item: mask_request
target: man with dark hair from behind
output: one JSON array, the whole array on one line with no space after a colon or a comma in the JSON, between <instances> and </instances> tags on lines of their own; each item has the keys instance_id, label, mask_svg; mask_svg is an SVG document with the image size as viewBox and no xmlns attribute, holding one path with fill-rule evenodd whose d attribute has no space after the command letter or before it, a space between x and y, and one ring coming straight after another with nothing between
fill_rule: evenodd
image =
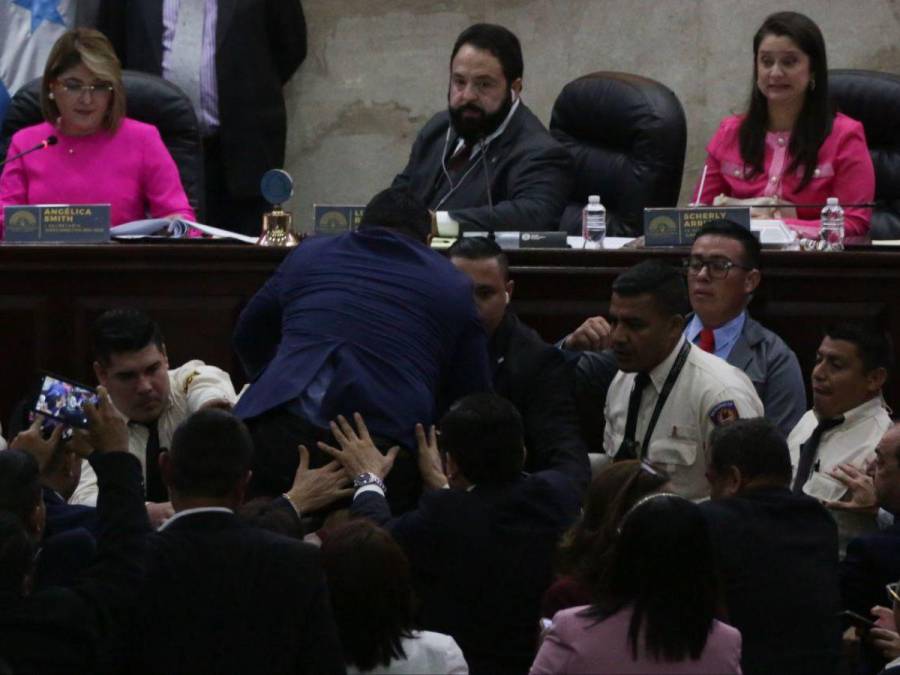
<instances>
[{"instance_id":1,"label":"man with dark hair from behind","mask_svg":"<svg viewBox=\"0 0 900 675\"><path fill-rule=\"evenodd\" d=\"M158 456L161 449L169 447L175 428L194 411L207 407L222 407L228 409L235 403L236 395L229 375L220 369L192 359L178 368L170 369L165 341L159 325L142 311L132 308L122 308L105 311L93 324L91 334L95 360L92 366L98 382L106 387L115 405L128 421L129 451L139 459L144 468L147 505L152 524L157 525L171 515L171 506L158 470ZM84 464L78 486L69 501L74 504L95 505L97 490L96 477L88 464Z\"/></svg>"},{"instance_id":2,"label":"man with dark hair from behind","mask_svg":"<svg viewBox=\"0 0 900 675\"><path fill-rule=\"evenodd\" d=\"M523 418L526 450L525 468L530 472L555 467L569 475L582 494L590 479L587 449L580 432L574 397L574 368L556 348L544 342L535 331L520 321L514 312L508 308L514 288L514 281L510 280L506 256L495 242L483 237L469 237L460 239L450 247L448 254L452 263L472 280L475 304L489 337L489 351L493 373L494 391L514 403Z\"/></svg>"},{"instance_id":3,"label":"man with dark hair from behind","mask_svg":"<svg viewBox=\"0 0 900 675\"><path fill-rule=\"evenodd\" d=\"M363 413L382 450L398 444L403 448L393 480L392 506L402 510L414 506L421 489L414 457L416 448L415 425L432 425L442 413L442 406L465 394L490 389L485 333L473 304L470 282L440 254L430 249L430 215L422 203L405 188L390 188L376 195L367 206L358 230L335 236L308 238L289 256L243 310L235 329L233 345L252 383L236 405L235 414L248 422L257 450L251 495L277 496L288 489L298 463L296 446L302 443L312 451L311 467L321 466L327 459L316 447L316 440L332 441L328 422L340 414Z\"/></svg>"},{"instance_id":4,"label":"man with dark hair from behind","mask_svg":"<svg viewBox=\"0 0 900 675\"><path fill-rule=\"evenodd\" d=\"M31 592L36 550L32 533L27 530L22 516L31 519L34 507L28 508L29 514L0 512L0 653L16 673L95 673L100 667L100 659L111 631L126 608L131 606L143 573L144 543L149 527L144 506L139 462L127 452L127 431L124 423L101 386L98 406L86 405L89 436L85 452L99 479L98 515L100 526L97 558L71 588L54 587ZM40 500L36 461L31 459L30 478L17 488Z\"/></svg>"},{"instance_id":5,"label":"man with dark hair from behind","mask_svg":"<svg viewBox=\"0 0 900 675\"><path fill-rule=\"evenodd\" d=\"M744 373L720 359L693 346L683 337L684 317L688 306L684 279L678 271L658 261L641 262L618 276L613 283L610 307L611 343L619 369L608 391L605 412L606 422L604 451L616 461L623 459L645 459L660 466L671 476L672 490L684 497L698 499L709 495L705 474L709 459L709 437L713 429L738 418L763 415L763 407L750 381Z\"/></svg>"},{"instance_id":6,"label":"man with dark hair from behind","mask_svg":"<svg viewBox=\"0 0 900 675\"><path fill-rule=\"evenodd\" d=\"M861 471L874 459L874 449L892 421L882 394L883 387L893 366L893 350L889 337L875 325L864 321L836 323L828 327L816 353L816 362L811 374L813 406L799 421L788 437L793 469L792 489L809 495L833 507L832 512L838 524L842 551L851 537L875 529L875 521L871 515L841 508L841 501L850 497L845 484L832 473L840 473L840 465Z\"/></svg>"},{"instance_id":7,"label":"man with dark hair from behind","mask_svg":"<svg viewBox=\"0 0 900 675\"><path fill-rule=\"evenodd\" d=\"M521 100L523 69L522 51L518 38L505 27L491 24L474 24L459 35L452 49L447 98L448 109L435 115L420 131L412 148L406 168L394 180L394 186L408 187L435 213L436 234L456 238L462 225L478 230L556 230L571 187L572 158Z\"/></svg>"},{"instance_id":8,"label":"man with dark hair from behind","mask_svg":"<svg viewBox=\"0 0 900 675\"><path fill-rule=\"evenodd\" d=\"M791 467L787 444L773 423L764 418L741 419L712 431L710 464L708 471L712 500L700 504L710 526L724 584L728 621L742 632L742 670L746 675L836 673L841 647L839 620L840 600L838 576L837 529L826 509L812 498L790 492Z\"/></svg>"},{"instance_id":9,"label":"man with dark hair from behind","mask_svg":"<svg viewBox=\"0 0 900 675\"><path fill-rule=\"evenodd\" d=\"M233 511L242 503L249 478L253 444L245 425L226 411L210 409L196 412L177 428L169 451L162 453L159 464L176 512L148 541L147 575L134 623L127 632L131 636L129 673L198 672L343 673L344 668L317 550L299 541L240 524Z\"/></svg>"},{"instance_id":10,"label":"man with dark hair from behind","mask_svg":"<svg viewBox=\"0 0 900 675\"><path fill-rule=\"evenodd\" d=\"M440 421L440 450L446 454L446 475L438 450L435 432L427 435L419 429L419 467L427 489L416 510L395 517L385 498L382 479L390 472L393 453L383 456L374 448L362 417L355 416L355 427L342 417L331 427L342 448L323 447L352 474L369 475L370 481L355 492L351 513L368 517L388 529L406 551L421 593L421 627L453 636L461 648L472 673L526 672L534 656L541 595L551 581L556 543L580 511L579 499L567 475L553 469L524 475L523 420L511 402L495 394L474 394L457 401Z\"/></svg>"}]
</instances>

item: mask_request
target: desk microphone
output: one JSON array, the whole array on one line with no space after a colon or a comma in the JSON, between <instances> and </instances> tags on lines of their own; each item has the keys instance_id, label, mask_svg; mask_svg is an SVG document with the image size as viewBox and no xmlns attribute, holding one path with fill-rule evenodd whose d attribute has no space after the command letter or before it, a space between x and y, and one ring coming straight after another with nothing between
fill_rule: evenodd
<instances>
[{"instance_id":1,"label":"desk microphone","mask_svg":"<svg viewBox=\"0 0 900 675\"><path fill-rule=\"evenodd\" d=\"M58 143L58 139L55 135L51 135L32 148L26 150L4 160L0 164L0 168L7 163L20 158L33 152L47 148Z\"/></svg>"},{"instance_id":2,"label":"desk microphone","mask_svg":"<svg viewBox=\"0 0 900 675\"><path fill-rule=\"evenodd\" d=\"M494 215L494 209L491 191L491 179L489 166L486 155L486 151L487 147L484 140L483 134L479 140L480 153L485 175L485 179L487 194L489 209L492 220ZM488 238L492 241L496 240L494 227L491 225L488 229Z\"/></svg>"}]
</instances>

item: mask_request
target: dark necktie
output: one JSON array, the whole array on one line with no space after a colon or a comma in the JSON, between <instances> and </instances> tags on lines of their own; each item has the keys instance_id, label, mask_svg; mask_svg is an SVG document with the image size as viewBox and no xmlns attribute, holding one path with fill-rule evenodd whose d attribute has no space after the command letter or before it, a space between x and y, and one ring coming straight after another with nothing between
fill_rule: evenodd
<instances>
[{"instance_id":1,"label":"dark necktie","mask_svg":"<svg viewBox=\"0 0 900 675\"><path fill-rule=\"evenodd\" d=\"M698 346L704 351L710 353L714 353L715 349L715 338L713 329L704 327L700 332L699 337Z\"/></svg>"},{"instance_id":2,"label":"dark necktie","mask_svg":"<svg viewBox=\"0 0 900 675\"><path fill-rule=\"evenodd\" d=\"M793 492L797 494L802 493L802 488L811 475L821 438L824 433L843 423L845 417L841 416L839 417L820 421L810 437L800 446L799 455L798 467L793 486Z\"/></svg>"},{"instance_id":3,"label":"dark necktie","mask_svg":"<svg viewBox=\"0 0 900 675\"><path fill-rule=\"evenodd\" d=\"M467 164L470 158L472 147L464 143L457 152L455 152L448 162L447 167L448 171L453 174L458 174Z\"/></svg>"},{"instance_id":4,"label":"dark necktie","mask_svg":"<svg viewBox=\"0 0 900 675\"><path fill-rule=\"evenodd\" d=\"M629 399L626 423L624 436L618 452L615 457L615 461L619 461L637 458L635 436L639 411L644 389L650 381L650 377L645 373L641 372L636 375L633 388Z\"/></svg>"},{"instance_id":5,"label":"dark necktie","mask_svg":"<svg viewBox=\"0 0 900 675\"><path fill-rule=\"evenodd\" d=\"M161 450L158 429L158 419L148 424L137 423L148 428L148 437L146 445L145 461L146 471L146 501L159 503L169 501L168 492L161 478L158 461Z\"/></svg>"}]
</instances>

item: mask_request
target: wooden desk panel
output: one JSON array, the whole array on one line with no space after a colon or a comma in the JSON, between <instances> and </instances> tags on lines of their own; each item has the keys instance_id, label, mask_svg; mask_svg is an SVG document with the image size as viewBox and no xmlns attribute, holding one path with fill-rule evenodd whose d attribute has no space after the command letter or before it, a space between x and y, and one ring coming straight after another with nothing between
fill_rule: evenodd
<instances>
[{"instance_id":1,"label":"wooden desk panel","mask_svg":"<svg viewBox=\"0 0 900 675\"><path fill-rule=\"evenodd\" d=\"M3 377L0 383L0 417L5 423L12 405L24 394L37 369L47 369L90 383L94 382L91 366L89 325L99 313L111 307L132 305L145 310L160 322L166 337L172 365L196 357L230 371L238 387L245 381L231 346L231 332L240 310L281 261L284 251L225 244L180 242L169 244L16 247L0 245L0 351L4 356ZM894 336L900 336L900 252L869 251L822 254L794 252L764 252L763 282L750 308L755 317L782 336L795 350L807 375L810 371L824 325L837 318L877 317ZM650 255L676 264L685 252L672 250L603 252L522 250L510 252L511 273L516 285L512 304L519 315L552 341L574 329L586 316L606 312L612 281L621 271ZM900 406L900 387L895 379L887 388L888 402Z\"/></svg>"}]
</instances>

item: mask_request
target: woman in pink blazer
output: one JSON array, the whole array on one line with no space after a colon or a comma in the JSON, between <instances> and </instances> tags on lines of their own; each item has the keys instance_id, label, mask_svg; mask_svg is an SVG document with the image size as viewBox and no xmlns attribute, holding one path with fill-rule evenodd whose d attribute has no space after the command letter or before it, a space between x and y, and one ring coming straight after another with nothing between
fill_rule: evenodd
<instances>
[{"instance_id":1,"label":"woman in pink blazer","mask_svg":"<svg viewBox=\"0 0 900 675\"><path fill-rule=\"evenodd\" d=\"M725 118L708 145L704 180L695 189L694 202L709 205L753 198L782 206L759 206L753 209L753 218L781 218L802 236L817 237L820 226L819 215L827 197L837 197L843 205L870 203L874 196L874 170L861 123L844 115L834 113L828 94L828 74L825 44L818 26L806 16L793 12L779 12L768 17L756 34L753 42L755 59L749 109L745 114ZM864 236L869 230L870 209L845 205L846 235Z\"/></svg>"},{"instance_id":2,"label":"woman in pink blazer","mask_svg":"<svg viewBox=\"0 0 900 675\"><path fill-rule=\"evenodd\" d=\"M741 635L736 629L715 619L720 600L712 547L706 523L697 504L669 493L654 493L640 500L624 518L620 534L613 547L608 570L596 588L594 604L560 611L555 616L530 671L534 675L566 673L617 674L740 674Z\"/></svg>"}]
</instances>

